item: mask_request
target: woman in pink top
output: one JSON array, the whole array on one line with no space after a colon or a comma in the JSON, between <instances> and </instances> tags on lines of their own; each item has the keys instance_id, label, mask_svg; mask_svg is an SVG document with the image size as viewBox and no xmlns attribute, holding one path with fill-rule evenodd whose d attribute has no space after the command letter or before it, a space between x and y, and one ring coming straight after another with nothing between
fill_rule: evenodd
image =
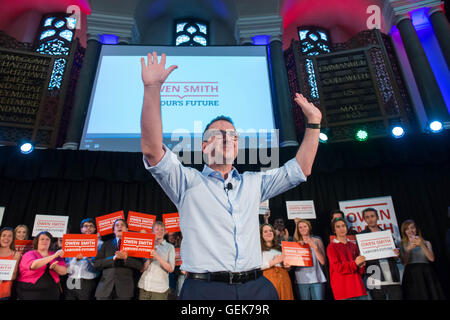
<instances>
[{"instance_id":1,"label":"woman in pink top","mask_svg":"<svg viewBox=\"0 0 450 320\"><path fill-rule=\"evenodd\" d=\"M20 300L58 300L60 294L59 277L67 274L67 269L63 257L64 253L61 249L55 253L48 251L53 238L49 232L40 232L33 241L34 250L25 253L19 265L19 276L17 280L17 298Z\"/></svg>"},{"instance_id":2,"label":"woman in pink top","mask_svg":"<svg viewBox=\"0 0 450 320\"><path fill-rule=\"evenodd\" d=\"M0 234L0 259L11 260L16 260L15 268L11 280L0 280L0 300L8 300L11 295L11 289L13 281L16 277L17 273L18 265L21 255L18 251L15 251L14 244L13 229L5 227L1 229Z\"/></svg>"}]
</instances>

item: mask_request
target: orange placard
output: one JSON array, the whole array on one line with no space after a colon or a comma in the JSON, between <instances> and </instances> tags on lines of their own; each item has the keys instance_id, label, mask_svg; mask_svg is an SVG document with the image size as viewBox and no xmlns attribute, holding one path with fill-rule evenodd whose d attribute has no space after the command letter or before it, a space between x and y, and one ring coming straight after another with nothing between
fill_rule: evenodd
<instances>
[{"instance_id":1,"label":"orange placard","mask_svg":"<svg viewBox=\"0 0 450 320\"><path fill-rule=\"evenodd\" d=\"M127 219L128 229L130 231L135 231L140 232L144 230L148 233L152 233L152 227L156 219L155 215L146 214L132 211L130 211L129 210Z\"/></svg>"},{"instance_id":2,"label":"orange placard","mask_svg":"<svg viewBox=\"0 0 450 320\"><path fill-rule=\"evenodd\" d=\"M84 257L95 257L97 254L97 243L98 239L97 234L63 234L62 249L64 252L64 257L66 258L75 257L80 254Z\"/></svg>"},{"instance_id":3,"label":"orange placard","mask_svg":"<svg viewBox=\"0 0 450 320\"><path fill-rule=\"evenodd\" d=\"M142 258L150 258L150 252L154 249L155 243L155 234L151 234L132 232L123 232L122 234L121 249L119 250L127 252L128 256Z\"/></svg>"},{"instance_id":4,"label":"orange placard","mask_svg":"<svg viewBox=\"0 0 450 320\"><path fill-rule=\"evenodd\" d=\"M178 212L174 213L162 214L163 222L164 224L167 232L180 232L180 223L179 216Z\"/></svg>"},{"instance_id":5,"label":"orange placard","mask_svg":"<svg viewBox=\"0 0 450 320\"><path fill-rule=\"evenodd\" d=\"M98 217L96 217L97 230L100 235L103 236L114 233L113 232L113 226L114 222L118 219L124 219L124 214L123 210L119 211L105 215Z\"/></svg>"},{"instance_id":6,"label":"orange placard","mask_svg":"<svg viewBox=\"0 0 450 320\"><path fill-rule=\"evenodd\" d=\"M346 238L350 241L354 243L356 246L357 244L356 236L354 235L347 235ZM332 243L335 238L336 240L336 236L334 235L330 235L330 243Z\"/></svg>"},{"instance_id":7,"label":"orange placard","mask_svg":"<svg viewBox=\"0 0 450 320\"><path fill-rule=\"evenodd\" d=\"M302 244L295 242L282 241L281 244L282 244L283 262L292 266L312 267L313 265L311 249L309 245L307 244L302 245Z\"/></svg>"},{"instance_id":8,"label":"orange placard","mask_svg":"<svg viewBox=\"0 0 450 320\"><path fill-rule=\"evenodd\" d=\"M15 240L14 245L16 250L23 254L31 250L33 250L33 241L31 240Z\"/></svg>"},{"instance_id":9,"label":"orange placard","mask_svg":"<svg viewBox=\"0 0 450 320\"><path fill-rule=\"evenodd\" d=\"M181 266L182 262L181 257L180 248L175 248L175 266Z\"/></svg>"}]
</instances>

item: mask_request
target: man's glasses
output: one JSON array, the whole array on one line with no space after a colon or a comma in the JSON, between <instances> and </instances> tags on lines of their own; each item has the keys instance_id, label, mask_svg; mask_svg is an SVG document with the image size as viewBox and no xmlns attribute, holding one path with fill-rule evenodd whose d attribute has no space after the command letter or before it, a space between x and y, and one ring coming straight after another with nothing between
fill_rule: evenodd
<instances>
[{"instance_id":1,"label":"man's glasses","mask_svg":"<svg viewBox=\"0 0 450 320\"><path fill-rule=\"evenodd\" d=\"M206 131L203 138L203 141L206 142L212 137L217 140L230 140L235 141L239 138L239 133L233 130L224 130L212 129Z\"/></svg>"}]
</instances>

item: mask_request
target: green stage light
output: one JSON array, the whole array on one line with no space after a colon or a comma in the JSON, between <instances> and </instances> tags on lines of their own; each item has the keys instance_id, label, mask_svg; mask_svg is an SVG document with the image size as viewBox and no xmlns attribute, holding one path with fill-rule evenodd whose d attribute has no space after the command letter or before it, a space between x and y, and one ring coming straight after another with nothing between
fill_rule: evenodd
<instances>
[{"instance_id":1,"label":"green stage light","mask_svg":"<svg viewBox=\"0 0 450 320\"><path fill-rule=\"evenodd\" d=\"M365 130L361 129L356 132L355 136L358 141L366 141L368 138L368 132Z\"/></svg>"}]
</instances>

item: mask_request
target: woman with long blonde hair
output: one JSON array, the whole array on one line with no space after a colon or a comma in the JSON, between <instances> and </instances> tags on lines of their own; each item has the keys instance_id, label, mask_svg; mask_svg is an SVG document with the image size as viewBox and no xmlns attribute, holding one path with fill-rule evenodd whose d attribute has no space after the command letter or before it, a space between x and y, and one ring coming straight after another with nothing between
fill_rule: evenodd
<instances>
[{"instance_id":1,"label":"woman with long blonde hair","mask_svg":"<svg viewBox=\"0 0 450 320\"><path fill-rule=\"evenodd\" d=\"M311 223L307 220L301 219L295 219L296 226L294 234L294 240L302 244L302 245L309 244L313 263L313 267L295 267L295 281L297 285L301 299L302 300L323 300L325 295L325 288L326 278L321 268L326 262L326 258L324 246L321 237L313 236Z\"/></svg>"},{"instance_id":2,"label":"woman with long blonde hair","mask_svg":"<svg viewBox=\"0 0 450 320\"><path fill-rule=\"evenodd\" d=\"M403 222L401 226L401 237L400 256L405 268L402 283L403 294L405 299L410 300L428 300L445 299L444 295L438 280L430 262L434 262L435 258L430 242L424 239L420 230L414 221L409 219Z\"/></svg>"},{"instance_id":3,"label":"woman with long blonde hair","mask_svg":"<svg viewBox=\"0 0 450 320\"><path fill-rule=\"evenodd\" d=\"M260 228L260 237L262 253L262 266L263 274L274 286L278 294L280 300L294 300L291 281L288 272L289 266L283 264L283 257L279 242L274 227L269 224L263 224Z\"/></svg>"}]
</instances>

